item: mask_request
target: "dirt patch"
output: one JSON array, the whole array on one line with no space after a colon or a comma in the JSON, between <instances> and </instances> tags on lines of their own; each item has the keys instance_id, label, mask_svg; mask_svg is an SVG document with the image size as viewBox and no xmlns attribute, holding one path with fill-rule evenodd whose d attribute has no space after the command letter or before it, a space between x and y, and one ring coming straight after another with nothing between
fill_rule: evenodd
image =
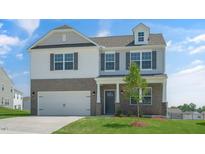
<instances>
[{"instance_id":1,"label":"dirt patch","mask_svg":"<svg viewBox=\"0 0 205 154\"><path fill-rule=\"evenodd\" d=\"M144 122L138 121L134 121L136 122L132 122L130 125L134 127L145 127L149 126L149 124Z\"/></svg>"}]
</instances>

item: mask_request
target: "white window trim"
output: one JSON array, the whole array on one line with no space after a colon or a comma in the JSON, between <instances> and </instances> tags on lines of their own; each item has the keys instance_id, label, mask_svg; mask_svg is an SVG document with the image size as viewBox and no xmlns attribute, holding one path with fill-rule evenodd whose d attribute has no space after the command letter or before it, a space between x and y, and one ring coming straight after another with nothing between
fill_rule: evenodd
<instances>
[{"instance_id":1,"label":"white window trim","mask_svg":"<svg viewBox=\"0 0 205 154\"><path fill-rule=\"evenodd\" d=\"M74 52L69 52L71 53L60 53L54 54L54 71L71 71L74 70ZM55 65L56 63L60 63L58 62L56 62L55 59L55 55L59 55L57 54L62 54L63 56L63 62L62 60L63 64L63 69L61 70L56 70ZM73 69L65 69L65 62L72 62L70 61L65 61L65 54L72 54L73 56L73 62L72 60L73 65Z\"/></svg>"},{"instance_id":2,"label":"white window trim","mask_svg":"<svg viewBox=\"0 0 205 154\"><path fill-rule=\"evenodd\" d=\"M69 70L74 70L74 53L66 53L64 55L64 70L68 71ZM72 62L73 64L73 68L71 69L65 69L65 62ZM65 59L65 55L67 54L72 54L73 58L73 60L71 61L66 61Z\"/></svg>"},{"instance_id":3,"label":"white window trim","mask_svg":"<svg viewBox=\"0 0 205 154\"><path fill-rule=\"evenodd\" d=\"M106 52L105 53L104 66L105 69L103 70L106 72L111 72L115 71L116 67L115 65L116 61L116 56L115 51L108 51ZM110 62L114 62L114 69L110 70L107 70L106 67L106 61L107 63L106 58L106 54L114 54L114 61L107 61Z\"/></svg>"},{"instance_id":4,"label":"white window trim","mask_svg":"<svg viewBox=\"0 0 205 154\"><path fill-rule=\"evenodd\" d=\"M130 51L130 65L132 61L131 58L131 54L134 53L140 53L140 61L139 59L140 63L140 70L143 71L149 71L153 70L152 67L152 51ZM151 54L151 68L146 69L142 68L142 61L149 61L147 60L142 60L142 53L144 53L145 52L150 52Z\"/></svg>"},{"instance_id":5,"label":"white window trim","mask_svg":"<svg viewBox=\"0 0 205 154\"><path fill-rule=\"evenodd\" d=\"M152 96L153 98L152 91L152 87L146 87L151 89L151 103L149 104L145 104L142 102L143 103L138 103L145 106L149 106L152 105ZM131 96L129 100L129 105L134 106L138 105L136 104L132 104L131 101Z\"/></svg>"}]
</instances>

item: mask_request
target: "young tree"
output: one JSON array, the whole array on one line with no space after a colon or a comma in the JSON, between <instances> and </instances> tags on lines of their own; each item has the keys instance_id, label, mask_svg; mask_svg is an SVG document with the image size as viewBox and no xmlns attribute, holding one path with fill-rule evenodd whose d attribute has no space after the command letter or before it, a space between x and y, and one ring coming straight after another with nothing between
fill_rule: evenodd
<instances>
[{"instance_id":1,"label":"young tree","mask_svg":"<svg viewBox=\"0 0 205 154\"><path fill-rule=\"evenodd\" d=\"M124 78L125 84L125 95L128 99L132 98L137 104L137 115L139 118L140 114L140 102L144 101L143 100L143 98L146 94L146 90L147 84L146 80L142 78L140 74L140 70L138 66L134 63L132 63L129 69L129 71L128 75Z\"/></svg>"}]
</instances>

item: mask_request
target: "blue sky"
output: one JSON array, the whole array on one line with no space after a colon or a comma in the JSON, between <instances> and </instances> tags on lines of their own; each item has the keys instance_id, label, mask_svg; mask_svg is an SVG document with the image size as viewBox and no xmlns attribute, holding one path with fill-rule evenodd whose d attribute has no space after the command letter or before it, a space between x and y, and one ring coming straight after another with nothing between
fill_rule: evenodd
<instances>
[{"instance_id":1,"label":"blue sky","mask_svg":"<svg viewBox=\"0 0 205 154\"><path fill-rule=\"evenodd\" d=\"M166 60L166 72L168 75L168 101L170 106L185 103L193 102L200 106L205 104L205 97L204 93L205 89L205 30L205 20L0 20L0 64L7 72L14 82L17 88L23 91L25 96L29 94L29 56L27 48L44 34L53 28L66 24L71 26L87 36L97 36L120 35L132 34L131 29L139 23L142 22L151 28L151 33L163 33L165 39L167 43Z\"/></svg>"}]
</instances>

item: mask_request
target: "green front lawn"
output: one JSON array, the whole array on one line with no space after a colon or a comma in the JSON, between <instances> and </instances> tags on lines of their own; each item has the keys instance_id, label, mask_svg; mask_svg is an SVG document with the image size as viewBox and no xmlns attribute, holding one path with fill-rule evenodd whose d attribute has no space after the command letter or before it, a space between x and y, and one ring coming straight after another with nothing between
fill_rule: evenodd
<instances>
[{"instance_id":1,"label":"green front lawn","mask_svg":"<svg viewBox=\"0 0 205 154\"><path fill-rule=\"evenodd\" d=\"M66 126L55 132L53 133L60 134L205 134L205 120L164 120L148 118L141 118L140 121L142 121L148 124L150 126L142 127L136 127L130 126L130 122L131 123L137 120L137 118L135 117L106 117L100 116L98 117L88 117L81 119Z\"/></svg>"},{"instance_id":2,"label":"green front lawn","mask_svg":"<svg viewBox=\"0 0 205 154\"><path fill-rule=\"evenodd\" d=\"M0 108L0 119L12 117L21 116L26 116L30 115L30 112L22 110L17 110L1 107Z\"/></svg>"}]
</instances>

